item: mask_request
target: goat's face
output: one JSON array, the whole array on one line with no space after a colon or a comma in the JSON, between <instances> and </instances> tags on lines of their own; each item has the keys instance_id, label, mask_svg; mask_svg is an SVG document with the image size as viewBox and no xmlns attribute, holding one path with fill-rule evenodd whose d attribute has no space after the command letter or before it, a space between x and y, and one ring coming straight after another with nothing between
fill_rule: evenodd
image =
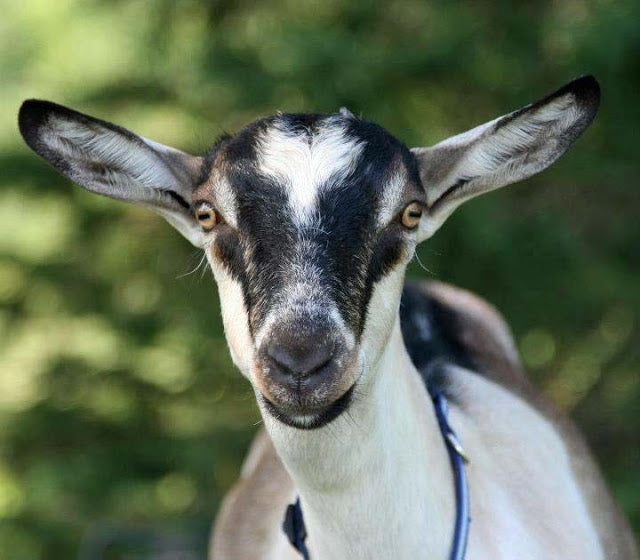
<instances>
[{"instance_id":1,"label":"goat's face","mask_svg":"<svg viewBox=\"0 0 640 560\"><path fill-rule=\"evenodd\" d=\"M96 193L144 205L160 213L195 245L205 249L219 286L226 332L234 361L251 380L264 413L299 428L321 427L347 408L357 383L369 383L396 320L404 270L418 241L428 238L459 204L475 196L537 173L555 161L591 122L599 104L599 87L592 77L578 79L536 103L428 148L408 149L381 128L344 112L333 115L278 115L257 121L233 137L223 139L202 159L152 142L114 125L45 101L25 101L19 115L20 130L29 146L73 180Z\"/></svg>"},{"instance_id":2,"label":"goat's face","mask_svg":"<svg viewBox=\"0 0 640 560\"><path fill-rule=\"evenodd\" d=\"M264 407L284 422L300 427L315 427L327 422L344 410L366 364L376 363L393 326L405 267L417 244L418 226L426 199L414 155L402 144L378 126L357 119L346 113L337 115L279 115L254 122L232 138L223 139L208 156L204 182L194 191L193 204L208 231L206 251L220 289L226 333L236 364L249 376ZM385 296L375 293L384 285Z\"/></svg>"}]
</instances>

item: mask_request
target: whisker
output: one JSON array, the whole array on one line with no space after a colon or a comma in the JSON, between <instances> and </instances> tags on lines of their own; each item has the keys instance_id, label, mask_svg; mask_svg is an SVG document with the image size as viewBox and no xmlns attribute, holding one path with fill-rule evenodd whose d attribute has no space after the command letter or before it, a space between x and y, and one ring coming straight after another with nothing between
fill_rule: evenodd
<instances>
[{"instance_id":1,"label":"whisker","mask_svg":"<svg viewBox=\"0 0 640 560\"><path fill-rule=\"evenodd\" d=\"M201 258L197 265L191 270L176 277L176 279L180 279L195 273L196 272L201 268L203 264L206 260L206 253L203 253Z\"/></svg>"},{"instance_id":2,"label":"whisker","mask_svg":"<svg viewBox=\"0 0 640 560\"><path fill-rule=\"evenodd\" d=\"M202 261L203 265L200 277L200 281L204 278L208 271L212 270L211 269L207 264L206 253L205 253Z\"/></svg>"},{"instance_id":3,"label":"whisker","mask_svg":"<svg viewBox=\"0 0 640 560\"><path fill-rule=\"evenodd\" d=\"M436 273L432 271L425 266L421 260L417 250L414 251L414 256L420 267L426 272L431 275L436 276Z\"/></svg>"}]
</instances>

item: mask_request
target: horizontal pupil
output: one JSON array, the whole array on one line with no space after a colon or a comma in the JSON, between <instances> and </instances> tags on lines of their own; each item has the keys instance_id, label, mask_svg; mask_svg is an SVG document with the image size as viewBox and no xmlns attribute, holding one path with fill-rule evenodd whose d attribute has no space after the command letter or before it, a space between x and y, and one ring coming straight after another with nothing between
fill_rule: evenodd
<instances>
[{"instance_id":1,"label":"horizontal pupil","mask_svg":"<svg viewBox=\"0 0 640 560\"><path fill-rule=\"evenodd\" d=\"M202 214L198 214L198 219L203 220L207 219L211 217L211 214L207 213L200 213Z\"/></svg>"}]
</instances>

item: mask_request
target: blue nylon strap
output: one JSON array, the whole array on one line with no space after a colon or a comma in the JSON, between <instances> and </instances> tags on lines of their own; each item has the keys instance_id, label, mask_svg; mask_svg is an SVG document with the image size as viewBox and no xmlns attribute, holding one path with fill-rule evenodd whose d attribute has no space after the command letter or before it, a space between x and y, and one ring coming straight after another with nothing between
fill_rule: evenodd
<instances>
[{"instance_id":1,"label":"blue nylon strap","mask_svg":"<svg viewBox=\"0 0 640 560\"><path fill-rule=\"evenodd\" d=\"M454 474L454 482L456 497L456 516L454 534L449 560L461 560L465 558L470 521L469 493L464 464L467 459L455 433L448 422L448 405L445 397L437 387L429 385L428 389L434 404L436 415L442 435L445 441Z\"/></svg>"},{"instance_id":2,"label":"blue nylon strap","mask_svg":"<svg viewBox=\"0 0 640 560\"><path fill-rule=\"evenodd\" d=\"M283 531L288 536L289 541L300 554L303 560L310 560L309 552L306 546L306 538L307 534L299 497L295 502L287 507L282 527Z\"/></svg>"},{"instance_id":3,"label":"blue nylon strap","mask_svg":"<svg viewBox=\"0 0 640 560\"><path fill-rule=\"evenodd\" d=\"M454 474L454 480L456 499L456 516L454 534L449 560L464 560L466 552L470 521L469 493L464 464L468 460L455 433L448 422L448 406L445 396L437 387L429 385L428 390L432 399L441 433L444 439ZM311 560L306 544L306 538L307 534L299 498L297 498L295 503L288 506L282 528L291 543L304 560Z\"/></svg>"}]
</instances>

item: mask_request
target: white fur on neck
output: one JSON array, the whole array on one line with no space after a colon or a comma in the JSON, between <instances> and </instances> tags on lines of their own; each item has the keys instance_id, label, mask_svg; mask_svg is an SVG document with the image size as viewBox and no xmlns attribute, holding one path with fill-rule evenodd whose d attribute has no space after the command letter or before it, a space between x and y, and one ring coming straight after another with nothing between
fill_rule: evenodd
<instances>
[{"instance_id":1,"label":"white fur on neck","mask_svg":"<svg viewBox=\"0 0 640 560\"><path fill-rule=\"evenodd\" d=\"M402 341L399 324L396 319L391 336L376 371L367 376L371 380L360 388L349 411L325 427L308 432L288 427L265 415L265 423L278 452L294 480L302 501L312 557L316 560L333 560L361 558L413 558L419 552L423 558L445 558L448 549L454 520L453 484L446 452L426 389L410 360Z\"/></svg>"}]
</instances>

